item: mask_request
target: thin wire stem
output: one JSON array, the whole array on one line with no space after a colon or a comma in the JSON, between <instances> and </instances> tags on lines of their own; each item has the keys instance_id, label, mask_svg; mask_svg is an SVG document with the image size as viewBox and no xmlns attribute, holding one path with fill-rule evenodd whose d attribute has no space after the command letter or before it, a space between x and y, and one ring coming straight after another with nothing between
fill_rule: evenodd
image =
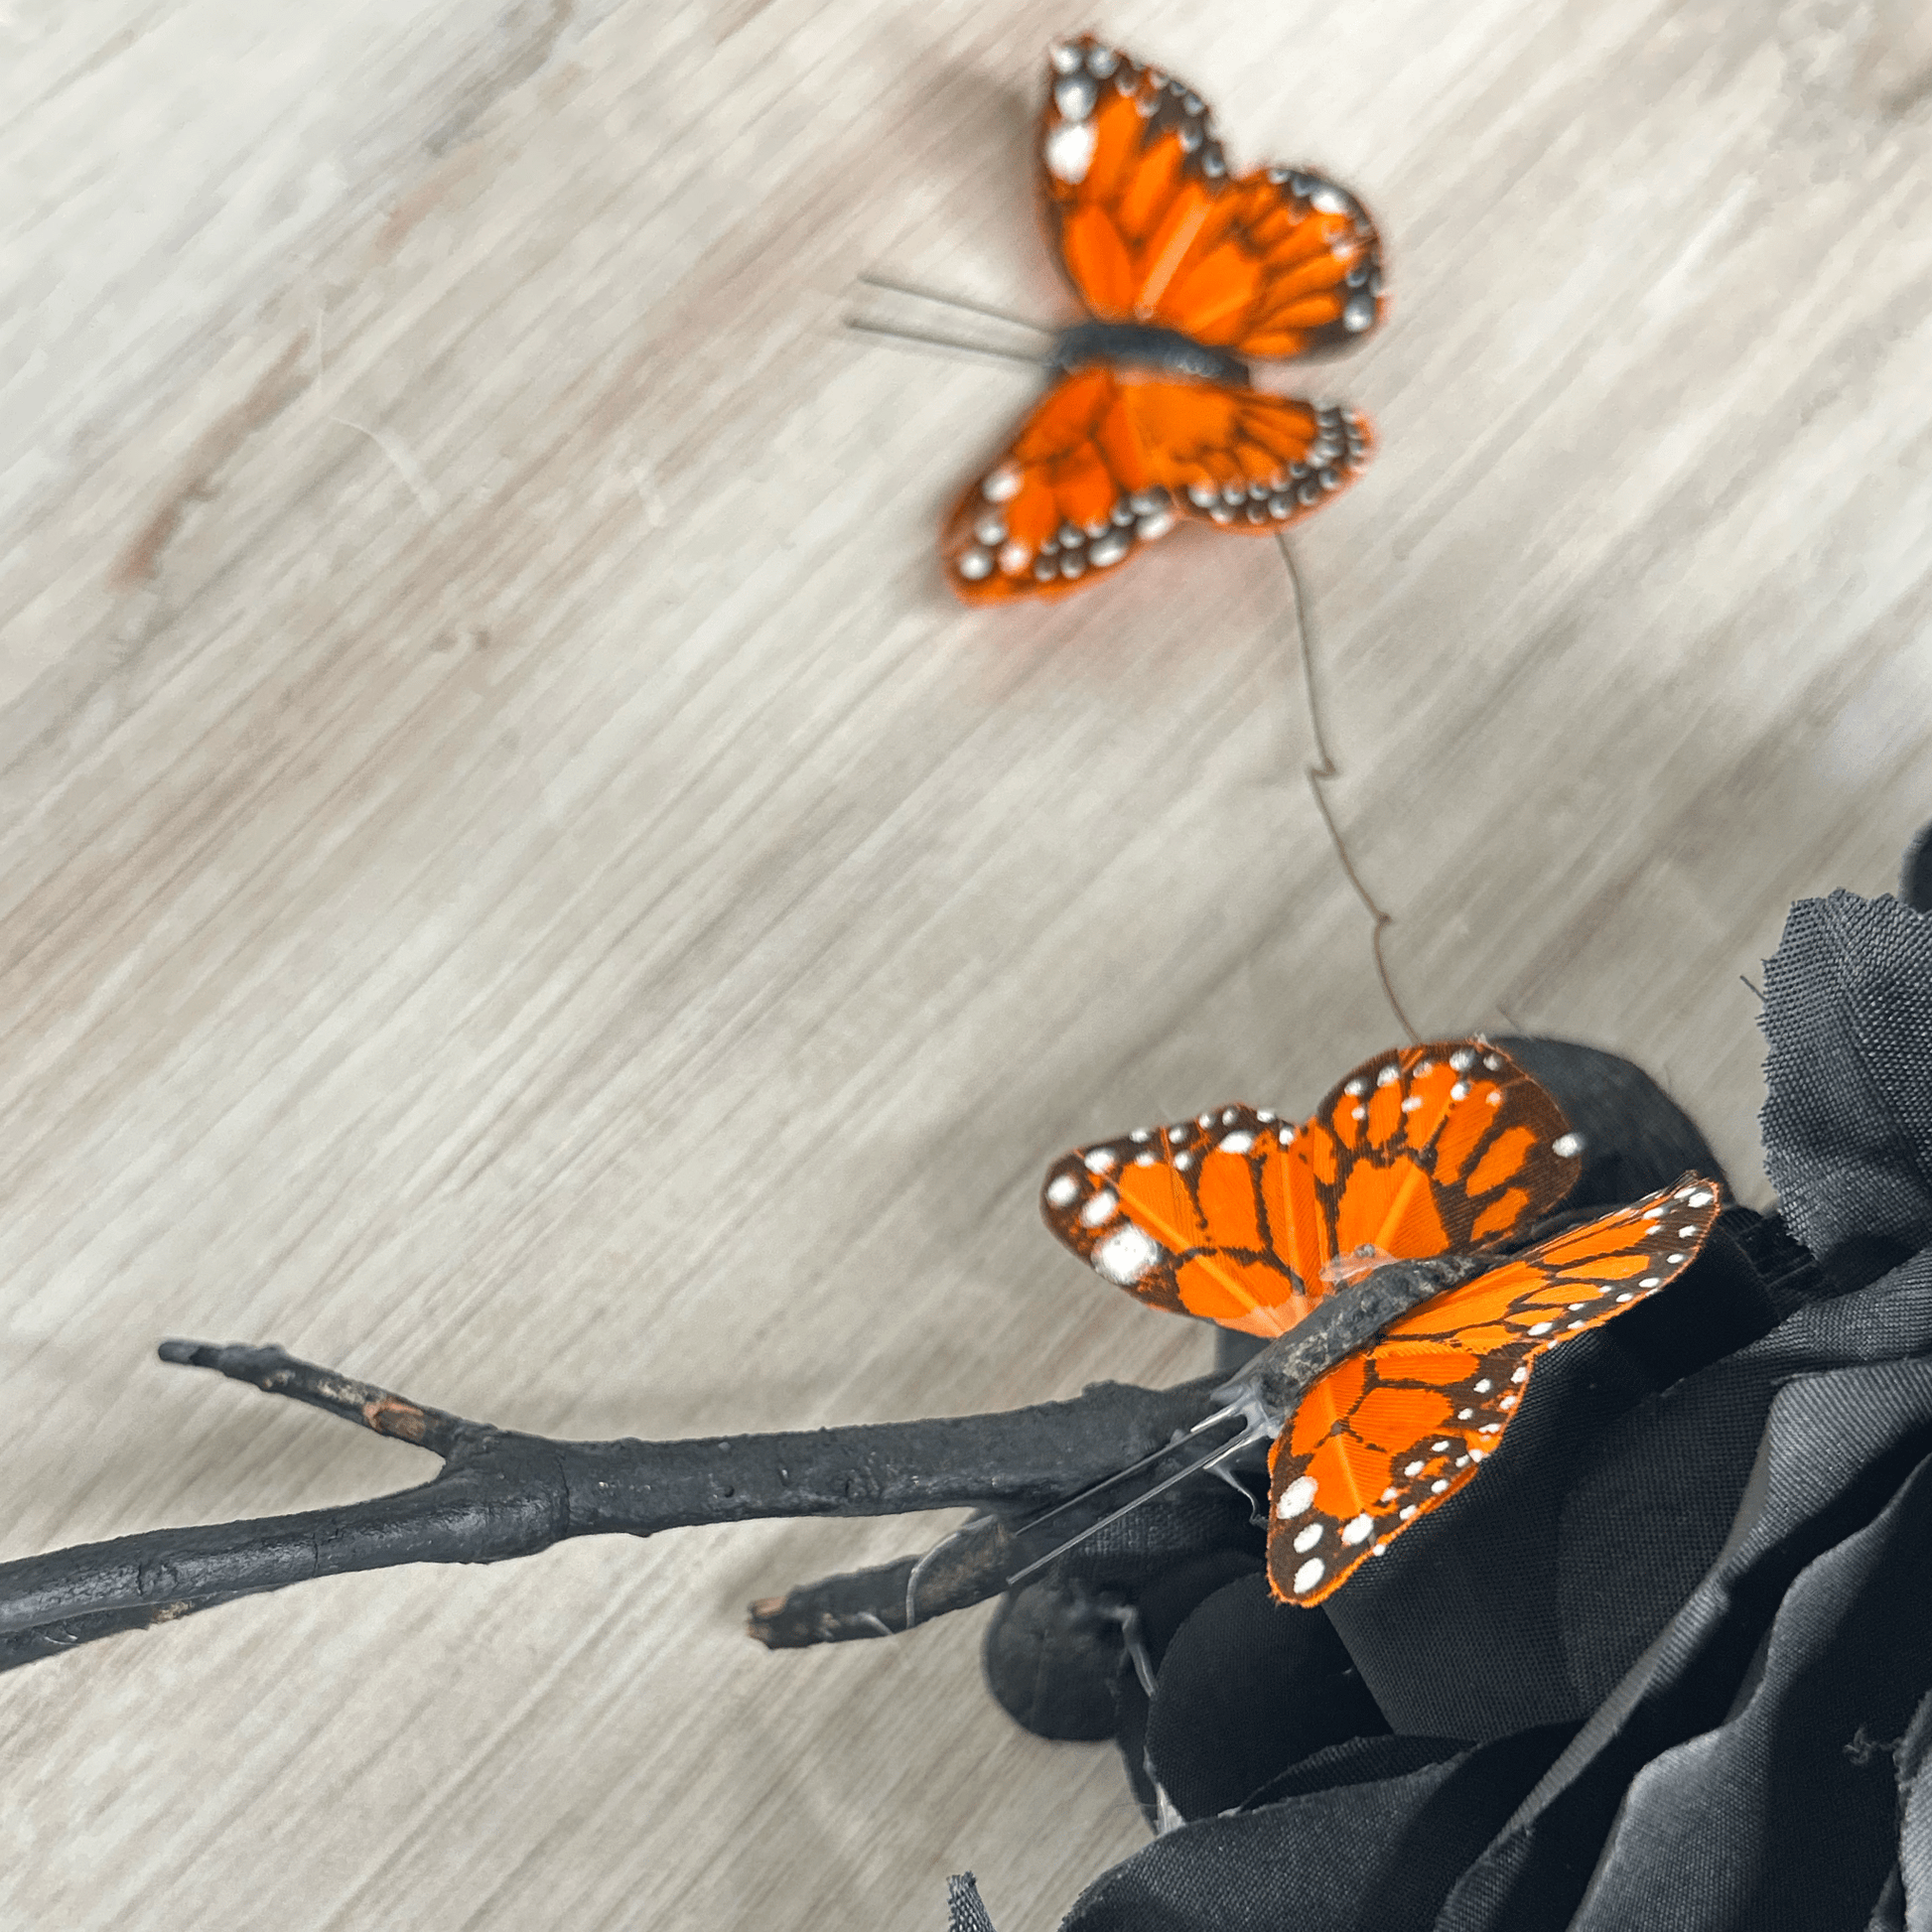
<instances>
[{"instance_id":1,"label":"thin wire stem","mask_svg":"<svg viewBox=\"0 0 1932 1932\"><path fill-rule=\"evenodd\" d=\"M1394 915L1380 906L1355 866L1321 786L1342 774L1328 748L1315 677L1311 625L1305 592L1285 531L1276 534L1291 586L1299 655L1315 757L1304 769L1308 784L1345 876L1372 920L1371 943L1378 979L1389 1007L1412 1043L1421 1044L1421 1035L1396 995L1383 949L1383 932L1395 922Z\"/></svg>"}]
</instances>

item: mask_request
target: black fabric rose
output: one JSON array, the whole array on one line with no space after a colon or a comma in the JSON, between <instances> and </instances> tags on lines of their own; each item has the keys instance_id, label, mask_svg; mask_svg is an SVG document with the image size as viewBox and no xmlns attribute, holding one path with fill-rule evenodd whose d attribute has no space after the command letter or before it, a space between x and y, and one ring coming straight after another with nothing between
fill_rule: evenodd
<instances>
[{"instance_id":1,"label":"black fabric rose","mask_svg":"<svg viewBox=\"0 0 1932 1932\"><path fill-rule=\"evenodd\" d=\"M1149 1581L1116 1575L1055 1587L1098 1619L1069 1671L1091 1683L1117 1656L1092 1631L1125 1632L1137 1668L1113 1679L1117 1734L1161 1836L1088 1888L1064 1921L1068 1932L1281 1932L1639 1928L1932 1928L1932 921L1904 903L1841 894L1795 906L1767 974L1765 1150L1780 1216L1727 1209L1701 1260L1669 1291L1546 1360L1484 1476L1420 1523L1317 1611L1271 1602L1251 1543L1235 1536ZM969 1883L956 1892L954 1932L989 1925ZM1598 1177L1612 1199L1640 1191L1633 1173Z\"/></svg>"}]
</instances>

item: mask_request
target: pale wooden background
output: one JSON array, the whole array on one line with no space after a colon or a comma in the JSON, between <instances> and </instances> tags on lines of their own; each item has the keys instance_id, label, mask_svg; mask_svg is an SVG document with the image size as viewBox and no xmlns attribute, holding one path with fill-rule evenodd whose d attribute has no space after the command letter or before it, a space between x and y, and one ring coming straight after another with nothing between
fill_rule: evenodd
<instances>
[{"instance_id":1,"label":"pale wooden background","mask_svg":"<svg viewBox=\"0 0 1932 1932\"><path fill-rule=\"evenodd\" d=\"M861 270L894 270L1056 320L1069 315L1030 216L1027 135L1049 38L1088 25L1180 71L1218 102L1236 160L1312 159L1361 191L1390 238L1392 326L1311 383L1371 412L1383 457L1299 542L1321 627L1340 814L1387 904L1393 970L1424 1027L1554 1030L1639 1056L1698 1114L1754 1198L1755 971L1795 894L1889 887L1903 839L1931 811L1932 33L1909 0L1111 4L1083 21L1028 0L221 4L208 0L15 0L0 12L0 772L2 1555L172 1523L320 1505L428 1473L418 1454L153 1360L163 1334L267 1340L474 1416L551 1433L670 1435L976 1410L1201 1367L1201 1334L1107 1295L1036 1224L1036 1175L1066 1144L1231 1096L1293 1108L1395 1032L1370 973L1366 929L1295 773L1309 747L1271 548L1188 534L1092 597L1042 612L964 614L934 564L935 518L1036 386L1026 369L904 351L841 330ZM575 1548L497 1571L407 1571L300 1588L0 1680L0 1921L9 1925L939 1927L945 1872L973 1864L1003 1929L1048 1928L1086 1877L1143 1841L1113 1754L1024 1737L978 1687L978 1614L888 1644L770 1657L740 1634L747 1598L929 1540L939 1522L744 1527Z\"/></svg>"}]
</instances>

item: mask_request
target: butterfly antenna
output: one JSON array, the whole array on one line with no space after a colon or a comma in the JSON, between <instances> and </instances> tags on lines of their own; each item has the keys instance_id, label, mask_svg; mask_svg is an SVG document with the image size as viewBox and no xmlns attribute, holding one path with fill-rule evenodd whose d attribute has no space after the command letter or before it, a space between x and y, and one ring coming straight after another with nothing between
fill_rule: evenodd
<instances>
[{"instance_id":1,"label":"butterfly antenna","mask_svg":"<svg viewBox=\"0 0 1932 1932\"><path fill-rule=\"evenodd\" d=\"M1132 1500L1089 1526L1007 1578L1008 1587L1014 1587L1066 1553L1168 1490L1197 1474L1212 1469L1254 1444L1269 1440L1272 1433L1266 1425L1257 1422L1228 1442L1147 1489ZM1230 1408L1208 1421L1218 1421L1243 1412Z\"/></svg>"},{"instance_id":2,"label":"butterfly antenna","mask_svg":"<svg viewBox=\"0 0 1932 1932\"><path fill-rule=\"evenodd\" d=\"M1413 1044L1422 1044L1421 1035L1405 1011L1395 991L1383 949L1383 931L1394 923L1394 915L1381 907L1357 870L1322 787L1342 774L1327 745L1313 663L1312 630L1308 602L1286 533L1277 531L1277 541L1290 582L1300 661L1315 757L1304 769L1309 787L1347 881L1371 918L1371 944L1378 978L1389 1007Z\"/></svg>"},{"instance_id":3,"label":"butterfly antenna","mask_svg":"<svg viewBox=\"0 0 1932 1932\"><path fill-rule=\"evenodd\" d=\"M922 285L902 282L866 272L857 278L863 284L889 292L988 317L1041 338L1054 339L1060 332L976 301L947 294Z\"/></svg>"},{"instance_id":4,"label":"butterfly antenna","mask_svg":"<svg viewBox=\"0 0 1932 1932\"><path fill-rule=\"evenodd\" d=\"M1046 358L1040 355L953 339L935 334L889 326L861 318L849 317L844 320L847 328L866 334L1038 367L1045 366Z\"/></svg>"},{"instance_id":5,"label":"butterfly antenna","mask_svg":"<svg viewBox=\"0 0 1932 1932\"><path fill-rule=\"evenodd\" d=\"M1136 1461L1113 1472L1034 1517L1013 1532L1016 1537L1027 1535L1042 1524L1083 1502L1116 1483L1163 1459L1191 1439L1242 1413L1238 1405L1217 1410L1189 1429Z\"/></svg>"}]
</instances>

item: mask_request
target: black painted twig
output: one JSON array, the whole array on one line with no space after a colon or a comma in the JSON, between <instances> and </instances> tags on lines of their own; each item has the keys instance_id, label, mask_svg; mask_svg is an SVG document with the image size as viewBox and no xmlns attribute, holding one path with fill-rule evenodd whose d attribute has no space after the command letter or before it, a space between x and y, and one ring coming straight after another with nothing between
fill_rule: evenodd
<instances>
[{"instance_id":1,"label":"black painted twig","mask_svg":"<svg viewBox=\"0 0 1932 1932\"><path fill-rule=\"evenodd\" d=\"M525 1435L461 1418L289 1356L278 1348L170 1342L160 1351L167 1361L205 1367L438 1453L445 1465L430 1482L359 1503L275 1517L145 1533L0 1564L0 1670L22 1665L95 1639L321 1577L421 1562L486 1563L535 1554L573 1536L607 1534L651 1535L665 1528L807 1515L867 1516L990 1504L1030 1511L1098 1481L1197 1422L1208 1406L1208 1380L1164 1391L1098 1383L1073 1400L990 1415L767 1435L664 1442L570 1442Z\"/></svg>"}]
</instances>

